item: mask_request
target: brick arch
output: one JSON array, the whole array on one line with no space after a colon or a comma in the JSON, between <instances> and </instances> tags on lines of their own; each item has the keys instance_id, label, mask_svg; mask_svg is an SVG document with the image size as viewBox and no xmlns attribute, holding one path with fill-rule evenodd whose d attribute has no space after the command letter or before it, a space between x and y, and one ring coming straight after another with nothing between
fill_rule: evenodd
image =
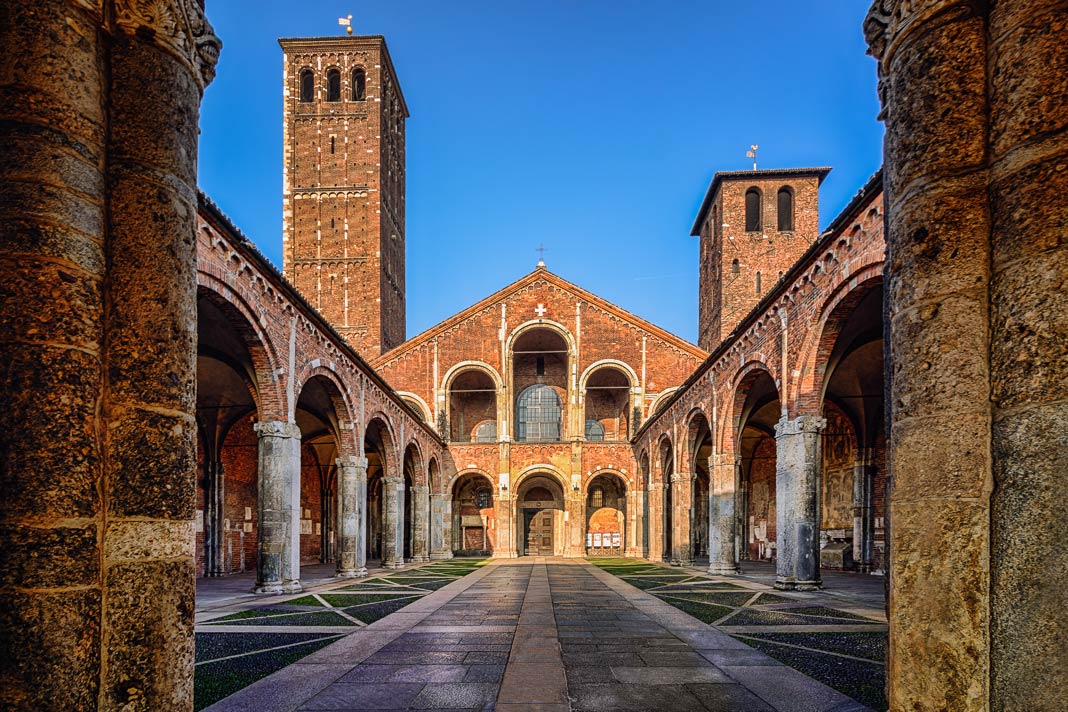
<instances>
[{"instance_id":1,"label":"brick arch","mask_svg":"<svg viewBox=\"0 0 1068 712\"><path fill-rule=\"evenodd\" d=\"M379 410L375 410L368 416L367 421L363 429L363 443L367 439L371 429L376 423L380 424L381 438L385 460L383 469L388 476L394 476L393 469L400 469L401 463L398 450L398 446L392 421L385 413Z\"/></svg>"},{"instance_id":2,"label":"brick arch","mask_svg":"<svg viewBox=\"0 0 1068 712\"><path fill-rule=\"evenodd\" d=\"M577 345L574 336L564 324L550 319L535 319L520 324L511 331L506 342L506 352L508 359L512 359L514 342L527 331L543 328L556 332L564 339L568 346L568 358L574 358L577 352Z\"/></svg>"},{"instance_id":3,"label":"brick arch","mask_svg":"<svg viewBox=\"0 0 1068 712\"><path fill-rule=\"evenodd\" d=\"M774 371L763 362L754 360L743 365L731 380L731 384L729 393L730 403L729 407L724 409L726 421L720 448L721 453L735 455L737 441L743 427L741 420L746 400L753 384L761 374L767 374L772 380L776 387L776 393L781 402L780 382L775 377Z\"/></svg>"},{"instance_id":4,"label":"brick arch","mask_svg":"<svg viewBox=\"0 0 1068 712\"><path fill-rule=\"evenodd\" d=\"M349 401L348 393L344 386L344 381L339 374L321 365L303 371L297 381L299 388L293 406L294 413L300 399L300 395L304 389L312 380L320 379L329 384L328 392L338 421L335 437L338 444L338 453L343 456L354 455L359 451L359 445L355 440L354 435L356 431L353 405ZM353 429L348 437L345 436L345 424L351 425Z\"/></svg>"},{"instance_id":5,"label":"brick arch","mask_svg":"<svg viewBox=\"0 0 1068 712\"><path fill-rule=\"evenodd\" d=\"M427 481L432 493L436 493L443 494L442 470L437 456L430 455L427 466Z\"/></svg>"},{"instance_id":6,"label":"brick arch","mask_svg":"<svg viewBox=\"0 0 1068 712\"><path fill-rule=\"evenodd\" d=\"M266 331L261 328L255 310L238 294L222 281L210 274L198 272L198 296L204 296L227 317L244 343L251 358L255 382L250 390L259 418L263 420L286 420L288 411L284 391L275 375L279 371L277 352Z\"/></svg>"},{"instance_id":7,"label":"brick arch","mask_svg":"<svg viewBox=\"0 0 1068 712\"><path fill-rule=\"evenodd\" d=\"M644 447L637 458L638 474L638 489L647 491L649 485L652 481L652 477L649 452Z\"/></svg>"},{"instance_id":8,"label":"brick arch","mask_svg":"<svg viewBox=\"0 0 1068 712\"><path fill-rule=\"evenodd\" d=\"M852 274L837 287L823 303L819 318L814 327L810 329L800 352L801 356L796 365L802 375L792 385L788 394L790 410L795 413L808 412L817 413L822 403L827 363L841 329L854 309L869 292L883 282L883 262L868 265Z\"/></svg>"},{"instance_id":9,"label":"brick arch","mask_svg":"<svg viewBox=\"0 0 1068 712\"><path fill-rule=\"evenodd\" d=\"M603 368L613 368L625 374L632 388L640 382L636 372L627 364L621 360L613 359L601 359L589 365L583 372L579 380L579 391L584 392L588 379L594 372Z\"/></svg>"},{"instance_id":10,"label":"brick arch","mask_svg":"<svg viewBox=\"0 0 1068 712\"><path fill-rule=\"evenodd\" d=\"M448 481L445 485L443 493L453 497L455 487L458 482L465 477L483 477L487 482L493 491L498 489L491 475L483 469L475 467L476 468L465 468L456 472Z\"/></svg>"},{"instance_id":11,"label":"brick arch","mask_svg":"<svg viewBox=\"0 0 1068 712\"><path fill-rule=\"evenodd\" d=\"M697 451L702 443L698 439L701 433L702 422L710 440L714 437L713 424L703 408L699 406L692 409L686 419L686 464L692 468Z\"/></svg>"},{"instance_id":12,"label":"brick arch","mask_svg":"<svg viewBox=\"0 0 1068 712\"><path fill-rule=\"evenodd\" d=\"M635 488L630 485L630 481L625 474L614 468L604 468L589 472L583 478L581 485L581 491L584 497L588 496L590 484L597 478L602 476L615 477L623 483L623 488L624 492L628 492Z\"/></svg>"},{"instance_id":13,"label":"brick arch","mask_svg":"<svg viewBox=\"0 0 1068 712\"><path fill-rule=\"evenodd\" d=\"M496 388L499 392L503 387L503 380L499 372L491 365L485 361L477 360L465 360L455 364L447 370L442 379L441 383L443 388L448 392L452 382L456 377L468 370L477 370L482 372L489 376L493 381Z\"/></svg>"},{"instance_id":14,"label":"brick arch","mask_svg":"<svg viewBox=\"0 0 1068 712\"><path fill-rule=\"evenodd\" d=\"M665 455L664 450L665 446L670 449L671 458L670 463L672 470L672 474L676 473L675 466L677 455L676 445L668 433L663 433L657 438L655 451L656 461L656 467L652 468L657 477L656 482L664 483L664 473Z\"/></svg>"},{"instance_id":15,"label":"brick arch","mask_svg":"<svg viewBox=\"0 0 1068 712\"><path fill-rule=\"evenodd\" d=\"M421 447L418 441L414 438L410 438L404 446L404 453L402 463L402 467L411 477L413 486L419 486L427 484L426 479L427 471L424 465L426 461ZM409 451L413 453L413 463L410 472L407 471L406 464L408 460Z\"/></svg>"}]
</instances>

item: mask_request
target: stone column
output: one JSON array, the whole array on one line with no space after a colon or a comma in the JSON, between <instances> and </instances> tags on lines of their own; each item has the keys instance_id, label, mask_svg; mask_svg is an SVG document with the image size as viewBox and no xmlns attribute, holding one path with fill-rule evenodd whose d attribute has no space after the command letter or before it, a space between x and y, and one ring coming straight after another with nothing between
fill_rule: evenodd
<instances>
[{"instance_id":1,"label":"stone column","mask_svg":"<svg viewBox=\"0 0 1068 712\"><path fill-rule=\"evenodd\" d=\"M430 497L431 507L431 536L429 556L430 560L446 560L452 558L451 543L452 539L451 528L451 498L444 494L432 493Z\"/></svg>"},{"instance_id":2,"label":"stone column","mask_svg":"<svg viewBox=\"0 0 1068 712\"><path fill-rule=\"evenodd\" d=\"M569 557L582 557L586 555L585 542L586 517L585 512L585 500L580 489L578 492L572 489L565 494L565 514L563 555Z\"/></svg>"},{"instance_id":3,"label":"stone column","mask_svg":"<svg viewBox=\"0 0 1068 712\"><path fill-rule=\"evenodd\" d=\"M203 86L210 80L218 45L198 3L162 2L149 14L131 6L116 14L111 2L40 1L3 3L0 14L4 69L0 77L0 166L2 239L0 243L0 441L1 526L4 548L0 619L6 654L0 664L0 709L190 709L192 702L196 450L194 410L196 315L195 266L197 117Z\"/></svg>"},{"instance_id":4,"label":"stone column","mask_svg":"<svg viewBox=\"0 0 1068 712\"><path fill-rule=\"evenodd\" d=\"M412 561L418 563L429 561L430 509L429 486L425 485L417 485L412 488L413 498L413 526Z\"/></svg>"},{"instance_id":5,"label":"stone column","mask_svg":"<svg viewBox=\"0 0 1068 712\"><path fill-rule=\"evenodd\" d=\"M337 576L345 578L357 577L366 575L366 562L361 560L360 554L366 550L364 529L362 525L365 520L364 514L367 504L367 461L365 457L345 456L337 459L338 483L337 550Z\"/></svg>"},{"instance_id":6,"label":"stone column","mask_svg":"<svg viewBox=\"0 0 1068 712\"><path fill-rule=\"evenodd\" d=\"M821 588L819 569L820 482L820 433L826 426L826 419L816 416L802 415L792 420L785 416L776 424L776 501L777 523L777 559L775 587L781 589L813 590Z\"/></svg>"},{"instance_id":7,"label":"stone column","mask_svg":"<svg viewBox=\"0 0 1068 712\"><path fill-rule=\"evenodd\" d=\"M692 565L691 526L691 519L690 515L692 492L692 485L695 474L688 473L675 473L671 475L672 506L673 510L672 521L672 558L671 563L675 565L686 566Z\"/></svg>"},{"instance_id":8,"label":"stone column","mask_svg":"<svg viewBox=\"0 0 1068 712\"><path fill-rule=\"evenodd\" d=\"M864 26L872 52L878 60L886 132L888 364L892 364L888 455L892 524L889 533L891 639L888 690L892 709L919 708L935 698L946 708L1054 710L1064 706L1056 692L1068 683L1068 658L1063 639L1068 617L1058 582L1068 570L1068 555L1055 526L1068 516L1063 492L1068 414L1068 305L1064 285L1068 279L1068 245L1064 238L1068 153L1068 31L1063 0L1037 1L892 3L885 0L873 6ZM938 666L929 664L931 640L938 640Z\"/></svg>"},{"instance_id":9,"label":"stone column","mask_svg":"<svg viewBox=\"0 0 1068 712\"><path fill-rule=\"evenodd\" d=\"M625 556L629 558L639 558L643 557L642 542L642 525L643 519L642 515L644 504L643 491L632 489L627 492L626 531L626 537Z\"/></svg>"},{"instance_id":10,"label":"stone column","mask_svg":"<svg viewBox=\"0 0 1068 712\"><path fill-rule=\"evenodd\" d=\"M224 466L213 453L205 453L204 466L204 482L205 504L203 519L205 550L205 569L204 573L206 577L217 577L225 574L225 533L224 526L225 479Z\"/></svg>"},{"instance_id":11,"label":"stone column","mask_svg":"<svg viewBox=\"0 0 1068 712\"><path fill-rule=\"evenodd\" d=\"M737 574L736 551L735 467L733 455L718 454L709 458L710 485L709 510L709 573L723 575Z\"/></svg>"},{"instance_id":12,"label":"stone column","mask_svg":"<svg viewBox=\"0 0 1068 712\"><path fill-rule=\"evenodd\" d=\"M382 498L383 502L382 523L382 565L386 568L399 568L403 566L404 526L404 491L405 483L403 478L395 477L384 477L382 483Z\"/></svg>"},{"instance_id":13,"label":"stone column","mask_svg":"<svg viewBox=\"0 0 1068 712\"><path fill-rule=\"evenodd\" d=\"M298 425L281 421L260 421L253 426L258 436L258 486L259 532L257 578L254 592L271 594L299 591L300 515L300 455L301 435Z\"/></svg>"},{"instance_id":14,"label":"stone column","mask_svg":"<svg viewBox=\"0 0 1068 712\"><path fill-rule=\"evenodd\" d=\"M858 458L854 465L853 520L853 559L859 571L866 573L872 570L874 529L874 467L871 463L871 448L864 448L858 452Z\"/></svg>"},{"instance_id":15,"label":"stone column","mask_svg":"<svg viewBox=\"0 0 1068 712\"><path fill-rule=\"evenodd\" d=\"M662 526L664 520L663 511L663 487L661 483L651 482L648 486L647 498L648 503L646 527L648 534L648 549L647 558L652 561L662 561L664 548Z\"/></svg>"}]
</instances>

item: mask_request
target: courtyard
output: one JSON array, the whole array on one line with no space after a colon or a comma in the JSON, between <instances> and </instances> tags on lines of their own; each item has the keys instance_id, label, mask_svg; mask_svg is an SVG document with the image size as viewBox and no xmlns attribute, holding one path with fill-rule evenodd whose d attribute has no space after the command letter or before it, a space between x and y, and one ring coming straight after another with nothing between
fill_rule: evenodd
<instances>
[{"instance_id":1,"label":"courtyard","mask_svg":"<svg viewBox=\"0 0 1068 712\"><path fill-rule=\"evenodd\" d=\"M267 599L244 595L229 578L208 582L197 599L197 709L225 711L416 709L497 710L712 710L846 712L886 708L882 690L886 629L880 578L827 572L828 589L820 592L776 592L771 585L775 572L767 565L748 564L739 576L710 576L692 568L663 566L638 559L578 559L526 557L494 560L456 559L392 571L375 570L358 582L311 578L304 593Z\"/></svg>"}]
</instances>

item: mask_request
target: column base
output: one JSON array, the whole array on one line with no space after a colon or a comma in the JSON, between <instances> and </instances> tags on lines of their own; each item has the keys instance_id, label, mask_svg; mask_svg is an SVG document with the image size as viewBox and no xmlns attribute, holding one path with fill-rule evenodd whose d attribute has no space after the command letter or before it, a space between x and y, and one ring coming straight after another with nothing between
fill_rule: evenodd
<instances>
[{"instance_id":1,"label":"column base","mask_svg":"<svg viewBox=\"0 0 1068 712\"><path fill-rule=\"evenodd\" d=\"M737 566L733 564L728 564L716 563L710 565L707 570L707 573L714 575L721 575L728 576L737 574L739 570Z\"/></svg>"},{"instance_id":2,"label":"column base","mask_svg":"<svg viewBox=\"0 0 1068 712\"><path fill-rule=\"evenodd\" d=\"M257 583L252 590L252 593L263 595L275 595L285 593L285 591L281 582L269 582L267 583Z\"/></svg>"},{"instance_id":3,"label":"column base","mask_svg":"<svg viewBox=\"0 0 1068 712\"><path fill-rule=\"evenodd\" d=\"M299 580L294 580L283 583L283 591L286 593L300 593L303 589L302 585Z\"/></svg>"},{"instance_id":4,"label":"column base","mask_svg":"<svg viewBox=\"0 0 1068 712\"><path fill-rule=\"evenodd\" d=\"M409 563L425 563L431 560L428 555L414 555L409 561Z\"/></svg>"},{"instance_id":5,"label":"column base","mask_svg":"<svg viewBox=\"0 0 1068 712\"><path fill-rule=\"evenodd\" d=\"M349 569L337 570L335 576L339 578L356 578L361 575L358 569L352 568L354 569Z\"/></svg>"},{"instance_id":6,"label":"column base","mask_svg":"<svg viewBox=\"0 0 1068 712\"><path fill-rule=\"evenodd\" d=\"M822 581L818 579L814 580L795 582L795 590L802 591L810 591L823 590Z\"/></svg>"},{"instance_id":7,"label":"column base","mask_svg":"<svg viewBox=\"0 0 1068 712\"><path fill-rule=\"evenodd\" d=\"M504 551L500 552L494 551L490 558L518 558L518 553L515 551Z\"/></svg>"},{"instance_id":8,"label":"column base","mask_svg":"<svg viewBox=\"0 0 1068 712\"><path fill-rule=\"evenodd\" d=\"M405 564L404 559L398 559L396 560L390 560L382 562L383 568L390 569L397 569L402 568Z\"/></svg>"},{"instance_id":9,"label":"column base","mask_svg":"<svg viewBox=\"0 0 1068 712\"><path fill-rule=\"evenodd\" d=\"M453 553L450 551L446 551L442 552L431 552L430 557L430 561L448 560L453 558Z\"/></svg>"},{"instance_id":10,"label":"column base","mask_svg":"<svg viewBox=\"0 0 1068 712\"><path fill-rule=\"evenodd\" d=\"M778 590L785 590L787 591L796 589L796 579L781 577L776 577L773 587Z\"/></svg>"}]
</instances>

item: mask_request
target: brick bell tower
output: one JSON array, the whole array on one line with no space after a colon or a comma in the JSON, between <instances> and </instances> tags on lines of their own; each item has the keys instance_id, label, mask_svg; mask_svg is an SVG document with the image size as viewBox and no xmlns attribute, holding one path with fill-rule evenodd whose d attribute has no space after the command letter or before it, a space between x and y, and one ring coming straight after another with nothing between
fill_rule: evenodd
<instances>
[{"instance_id":1,"label":"brick bell tower","mask_svg":"<svg viewBox=\"0 0 1068 712\"><path fill-rule=\"evenodd\" d=\"M724 172L715 173L690 234L700 237L699 346L710 352L722 342L789 268L794 265L819 234L818 194L820 185L831 168L803 168Z\"/></svg>"},{"instance_id":2,"label":"brick bell tower","mask_svg":"<svg viewBox=\"0 0 1068 712\"><path fill-rule=\"evenodd\" d=\"M361 355L371 359L405 341L405 121L409 114L385 42L382 36L348 36L344 37L279 39L284 54L283 245L283 270L288 279Z\"/></svg>"}]
</instances>

